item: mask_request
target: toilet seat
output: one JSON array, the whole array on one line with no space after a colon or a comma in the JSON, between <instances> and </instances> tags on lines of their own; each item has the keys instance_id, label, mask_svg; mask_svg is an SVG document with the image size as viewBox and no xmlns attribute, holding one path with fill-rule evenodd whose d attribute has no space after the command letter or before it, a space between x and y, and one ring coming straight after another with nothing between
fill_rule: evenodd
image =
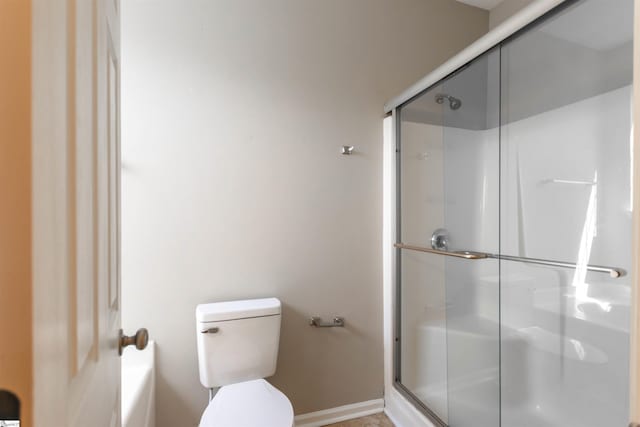
<instances>
[{"instance_id":1,"label":"toilet seat","mask_svg":"<svg viewBox=\"0 0 640 427\"><path fill-rule=\"evenodd\" d=\"M204 411L199 427L292 427L294 418L292 405L286 396L280 391L263 379L259 379L225 386L220 389Z\"/></svg>"}]
</instances>

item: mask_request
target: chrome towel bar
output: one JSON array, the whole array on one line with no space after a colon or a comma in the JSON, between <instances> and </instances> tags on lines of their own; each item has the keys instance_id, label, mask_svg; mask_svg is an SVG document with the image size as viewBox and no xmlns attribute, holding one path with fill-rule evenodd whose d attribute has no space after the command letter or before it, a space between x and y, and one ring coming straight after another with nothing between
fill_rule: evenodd
<instances>
[{"instance_id":1,"label":"chrome towel bar","mask_svg":"<svg viewBox=\"0 0 640 427\"><path fill-rule=\"evenodd\" d=\"M318 327L322 328L331 327L345 327L345 322L343 317L334 317L332 322L325 322L319 317L314 316L310 318L309 322L310 326Z\"/></svg>"},{"instance_id":2,"label":"chrome towel bar","mask_svg":"<svg viewBox=\"0 0 640 427\"><path fill-rule=\"evenodd\" d=\"M603 266L592 265L580 266L574 263L564 262L533 258L509 256L507 255L490 255L489 258L490 258L534 264L551 266L565 268L569 268L576 269L574 268L584 267L589 271L608 273L613 278L618 278L623 276L626 274L625 270L619 268Z\"/></svg>"},{"instance_id":3,"label":"chrome towel bar","mask_svg":"<svg viewBox=\"0 0 640 427\"><path fill-rule=\"evenodd\" d=\"M592 265L580 266L574 263L532 258L493 254L489 253L466 251L446 251L411 245L397 243L393 245L397 248L454 257L474 260L479 259L487 259L487 258L519 262L565 268L570 268L575 269L580 267L584 267L589 271L607 273L613 278L618 278L626 275L626 271L620 268Z\"/></svg>"}]
</instances>

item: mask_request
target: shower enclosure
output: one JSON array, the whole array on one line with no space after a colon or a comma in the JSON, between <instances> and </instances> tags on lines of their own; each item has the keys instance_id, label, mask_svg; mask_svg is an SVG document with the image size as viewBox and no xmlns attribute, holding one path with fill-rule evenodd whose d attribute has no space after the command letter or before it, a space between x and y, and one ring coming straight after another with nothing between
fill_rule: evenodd
<instances>
[{"instance_id":1,"label":"shower enclosure","mask_svg":"<svg viewBox=\"0 0 640 427\"><path fill-rule=\"evenodd\" d=\"M621 427L629 425L629 363L632 184L632 125L631 121L633 37L633 0L584 0L565 2L435 84L394 109L397 170L396 290L394 370L395 386L437 425L457 427L531 427L554 426Z\"/></svg>"}]
</instances>

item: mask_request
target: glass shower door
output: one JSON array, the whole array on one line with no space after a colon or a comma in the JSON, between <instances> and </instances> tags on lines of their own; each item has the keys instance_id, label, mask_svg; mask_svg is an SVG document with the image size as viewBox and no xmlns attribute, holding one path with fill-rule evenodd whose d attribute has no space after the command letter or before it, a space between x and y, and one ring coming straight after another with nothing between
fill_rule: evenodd
<instances>
[{"instance_id":1,"label":"glass shower door","mask_svg":"<svg viewBox=\"0 0 640 427\"><path fill-rule=\"evenodd\" d=\"M448 249L454 251L467 251L488 254L499 254L499 170L500 149L498 124L499 112L499 79L500 51L495 49L473 61L443 83L443 93L461 99L458 107L450 102L443 112L444 138L444 228L449 233ZM482 427L494 427L499 425L499 366L499 298L500 280L499 261L493 257L471 260L446 257L445 262L446 318L448 365L447 373L448 391L449 425L453 427L477 426Z\"/></svg>"},{"instance_id":2,"label":"glass shower door","mask_svg":"<svg viewBox=\"0 0 640 427\"><path fill-rule=\"evenodd\" d=\"M501 180L501 324L502 427L582 426L593 427L628 425L630 294L629 276L613 277L595 266L613 267L629 273L631 266L631 137L632 29L633 0L583 0L572 4L502 45ZM506 260L505 255L574 263L575 269Z\"/></svg>"},{"instance_id":3,"label":"glass shower door","mask_svg":"<svg viewBox=\"0 0 640 427\"><path fill-rule=\"evenodd\" d=\"M407 249L398 249L398 283L400 308L398 312L396 336L396 380L402 390L428 413L431 419L439 425L446 425L448 418L447 390L446 307L444 256ZM398 146L398 191L400 202L399 228L398 232L399 240L405 244L431 248L430 241L433 231L441 227L444 220L444 182L442 106L434 101L435 96L442 92L442 86L437 86L428 91L400 110L398 125L400 136Z\"/></svg>"},{"instance_id":4,"label":"glass shower door","mask_svg":"<svg viewBox=\"0 0 640 427\"><path fill-rule=\"evenodd\" d=\"M400 391L424 409L436 425L456 427L561 427L568 426L605 427L627 426L629 399L629 347L631 295L632 175L631 104L634 0L591 0L569 1L397 109L398 117L398 313L396 320L396 383Z\"/></svg>"},{"instance_id":5,"label":"glass shower door","mask_svg":"<svg viewBox=\"0 0 640 427\"><path fill-rule=\"evenodd\" d=\"M499 423L499 260L477 255L499 252L499 150L498 126L499 106L499 51L495 49L480 57L457 73L403 106L399 111L398 177L400 204L399 227L398 277L400 306L397 333L396 374L400 389L422 406L436 423L457 427L469 426L496 427Z\"/></svg>"}]
</instances>

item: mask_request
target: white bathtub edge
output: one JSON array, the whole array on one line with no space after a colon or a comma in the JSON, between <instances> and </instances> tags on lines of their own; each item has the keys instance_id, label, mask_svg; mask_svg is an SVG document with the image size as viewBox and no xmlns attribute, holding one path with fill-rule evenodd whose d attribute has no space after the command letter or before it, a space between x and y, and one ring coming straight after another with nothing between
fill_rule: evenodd
<instances>
[{"instance_id":1,"label":"white bathtub edge","mask_svg":"<svg viewBox=\"0 0 640 427\"><path fill-rule=\"evenodd\" d=\"M155 348L155 341L149 341L148 346L150 353L149 358L151 362L151 393L147 410L148 427L156 427L155 416L156 409L155 405L156 401L155 397L156 393L156 371Z\"/></svg>"},{"instance_id":2,"label":"white bathtub edge","mask_svg":"<svg viewBox=\"0 0 640 427\"><path fill-rule=\"evenodd\" d=\"M121 421L123 427L132 423L137 424L133 427L155 427L155 389L156 385L155 352L155 342L149 341L146 349L138 352L134 349L126 349L121 361L121 396L122 400ZM126 384L128 380L124 377L128 377L133 383ZM140 419L143 419L142 425L140 425ZM126 398L131 401L125 402Z\"/></svg>"}]
</instances>

